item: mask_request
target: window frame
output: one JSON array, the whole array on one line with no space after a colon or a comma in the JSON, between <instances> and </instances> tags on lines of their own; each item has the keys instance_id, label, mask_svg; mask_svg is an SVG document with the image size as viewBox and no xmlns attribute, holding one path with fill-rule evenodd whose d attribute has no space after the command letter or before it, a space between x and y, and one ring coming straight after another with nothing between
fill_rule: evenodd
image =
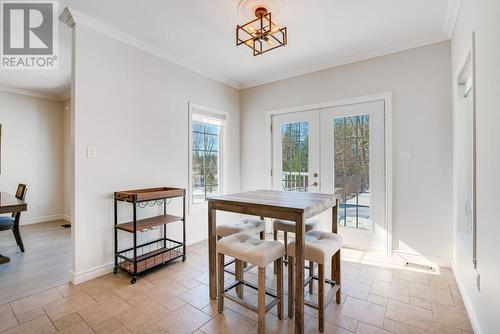
<instances>
[{"instance_id":1,"label":"window frame","mask_svg":"<svg viewBox=\"0 0 500 334\"><path fill-rule=\"evenodd\" d=\"M195 103L189 102L188 105L189 112L188 133L189 133L188 140L189 143L188 154L188 208L189 212L203 211L208 208L208 202L206 201L202 203L193 203L193 125L194 115L199 115L222 122L219 138L219 160L218 171L219 177L218 184L220 196L226 193L227 176L226 178L227 162L226 156L227 152L227 141L228 113L223 111Z\"/></svg>"}]
</instances>

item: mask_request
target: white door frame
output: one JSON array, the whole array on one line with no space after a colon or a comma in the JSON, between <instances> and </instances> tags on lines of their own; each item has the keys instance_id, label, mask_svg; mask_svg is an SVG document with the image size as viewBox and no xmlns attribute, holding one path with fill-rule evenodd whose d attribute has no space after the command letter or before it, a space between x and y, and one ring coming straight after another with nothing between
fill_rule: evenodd
<instances>
[{"instance_id":1,"label":"white door frame","mask_svg":"<svg viewBox=\"0 0 500 334\"><path fill-rule=\"evenodd\" d=\"M385 212L387 231L387 239L386 252L387 256L391 257L393 252L392 241L392 218L393 176L392 123L392 92L387 92L378 94L335 100L313 104L291 107L280 109L270 110L265 113L265 120L268 131L266 131L267 146L267 150L266 154L268 170L268 188L271 189L272 185L272 175L271 175L273 159L272 158L272 116L282 114L306 111L311 110L342 106L346 105L384 100L385 109L384 113L385 159Z\"/></svg>"}]
</instances>

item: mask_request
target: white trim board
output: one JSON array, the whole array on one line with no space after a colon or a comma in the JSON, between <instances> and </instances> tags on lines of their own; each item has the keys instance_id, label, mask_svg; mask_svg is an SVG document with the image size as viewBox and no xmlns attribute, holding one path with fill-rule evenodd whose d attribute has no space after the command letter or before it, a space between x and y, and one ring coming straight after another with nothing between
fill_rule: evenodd
<instances>
[{"instance_id":1,"label":"white trim board","mask_svg":"<svg viewBox=\"0 0 500 334\"><path fill-rule=\"evenodd\" d=\"M55 221L62 220L66 222L71 222L71 221L70 217L64 214L55 214L57 215L52 215L37 217L25 219L21 219L20 224L21 225L30 225L34 224L50 222Z\"/></svg>"},{"instance_id":2,"label":"white trim board","mask_svg":"<svg viewBox=\"0 0 500 334\"><path fill-rule=\"evenodd\" d=\"M445 22L443 25L443 32L435 35L402 42L397 44L382 46L382 47L320 63L299 69L288 71L275 75L264 77L257 80L245 82L240 82L230 79L223 75L216 73L209 72L197 65L193 63L188 62L182 58L150 43L112 27L100 21L69 7L65 8L59 19L71 28L76 24L80 24L143 51L206 77L240 90L294 77L361 61L391 54L449 40L457 18L461 0L450 0Z\"/></svg>"},{"instance_id":3,"label":"white trim board","mask_svg":"<svg viewBox=\"0 0 500 334\"><path fill-rule=\"evenodd\" d=\"M239 83L218 74L208 72L197 65L189 62L180 57L158 47L148 42L114 28L102 22L69 7L66 7L61 15L59 19L70 27L72 28L75 24L84 26L111 38L118 40L142 51L157 57L194 72L237 89L241 88Z\"/></svg>"},{"instance_id":4,"label":"white trim board","mask_svg":"<svg viewBox=\"0 0 500 334\"><path fill-rule=\"evenodd\" d=\"M113 272L114 267L114 263L110 263L102 266L95 267L82 273L75 273L72 269L70 272L70 281L75 285L81 284L82 283L93 279L110 273Z\"/></svg>"},{"instance_id":5,"label":"white trim board","mask_svg":"<svg viewBox=\"0 0 500 334\"><path fill-rule=\"evenodd\" d=\"M27 96L31 97L47 99L55 101L63 101L67 99L68 98L65 98L66 93L62 95L60 95L45 93L33 90L22 89L11 87L4 86L0 86L0 92L4 92L11 93L19 95Z\"/></svg>"},{"instance_id":6,"label":"white trim board","mask_svg":"<svg viewBox=\"0 0 500 334\"><path fill-rule=\"evenodd\" d=\"M483 334L481 330L478 318L474 309L472 305L472 301L467 293L464 285L459 276L456 272L456 265L455 261L452 261L452 271L454 276L457 283L458 288L464 304L467 314L469 317L473 330L475 334Z\"/></svg>"},{"instance_id":7,"label":"white trim board","mask_svg":"<svg viewBox=\"0 0 500 334\"><path fill-rule=\"evenodd\" d=\"M448 0L448 6L445 20L443 28L443 33L449 37L450 38L452 37L456 24L461 6L462 2L462 0Z\"/></svg>"},{"instance_id":8,"label":"white trim board","mask_svg":"<svg viewBox=\"0 0 500 334\"><path fill-rule=\"evenodd\" d=\"M263 78L258 80L248 82L240 84L240 89L245 89L299 76L354 63L401 52L445 41L450 40L449 36L441 34L422 39L418 39L411 41L375 49L369 51L348 56L306 67Z\"/></svg>"},{"instance_id":9,"label":"white trim board","mask_svg":"<svg viewBox=\"0 0 500 334\"><path fill-rule=\"evenodd\" d=\"M385 157L386 177L385 184L386 204L385 213L387 228L387 243L386 248L388 257L392 256L393 249L392 244L392 240L393 210L392 206L393 196L393 183L392 122L392 92L384 92L386 93L375 94L364 96L354 97L329 101L306 105L270 110L265 113L266 133L266 143L267 141L266 155L268 171L272 170L272 130L271 126L272 122L272 116L282 114L297 112L341 106L383 100L385 104L385 115L384 119L385 133ZM270 171L268 177L268 187L272 189L272 175Z\"/></svg>"}]
</instances>

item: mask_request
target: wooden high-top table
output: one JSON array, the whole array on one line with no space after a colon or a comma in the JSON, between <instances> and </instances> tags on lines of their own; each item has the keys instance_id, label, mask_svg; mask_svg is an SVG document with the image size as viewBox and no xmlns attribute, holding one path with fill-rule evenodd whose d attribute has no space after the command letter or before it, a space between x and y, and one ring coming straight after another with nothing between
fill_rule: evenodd
<instances>
[{"instance_id":1,"label":"wooden high-top table","mask_svg":"<svg viewBox=\"0 0 500 334\"><path fill-rule=\"evenodd\" d=\"M4 192L0 192L0 214L9 213L20 212L27 211L27 204L23 201L8 193ZM6 263L11 260L7 257L0 255L0 264Z\"/></svg>"},{"instance_id":2,"label":"wooden high-top table","mask_svg":"<svg viewBox=\"0 0 500 334\"><path fill-rule=\"evenodd\" d=\"M332 232L337 233L337 195L297 192L287 192L264 190L259 190L216 197L208 199L208 223L209 245L209 278L210 298L215 300L217 296L216 273L216 214L217 210L292 221L296 222L296 264L295 319L295 333L304 333L304 254L305 240L304 236L305 230L304 224L306 220L332 208ZM332 271L336 276L331 278L338 284L340 280L340 251L332 261ZM338 288L337 297L340 301L340 286Z\"/></svg>"}]
</instances>

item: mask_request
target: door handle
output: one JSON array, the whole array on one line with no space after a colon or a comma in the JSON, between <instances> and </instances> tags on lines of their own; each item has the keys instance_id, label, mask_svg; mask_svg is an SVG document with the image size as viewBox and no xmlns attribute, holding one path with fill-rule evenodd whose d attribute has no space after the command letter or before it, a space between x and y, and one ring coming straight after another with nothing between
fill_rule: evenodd
<instances>
[{"instance_id":1,"label":"door handle","mask_svg":"<svg viewBox=\"0 0 500 334\"><path fill-rule=\"evenodd\" d=\"M315 181L316 182L313 182L312 186L316 187L320 184L319 183Z\"/></svg>"},{"instance_id":2,"label":"door handle","mask_svg":"<svg viewBox=\"0 0 500 334\"><path fill-rule=\"evenodd\" d=\"M313 177L318 177L318 173L313 173Z\"/></svg>"}]
</instances>

